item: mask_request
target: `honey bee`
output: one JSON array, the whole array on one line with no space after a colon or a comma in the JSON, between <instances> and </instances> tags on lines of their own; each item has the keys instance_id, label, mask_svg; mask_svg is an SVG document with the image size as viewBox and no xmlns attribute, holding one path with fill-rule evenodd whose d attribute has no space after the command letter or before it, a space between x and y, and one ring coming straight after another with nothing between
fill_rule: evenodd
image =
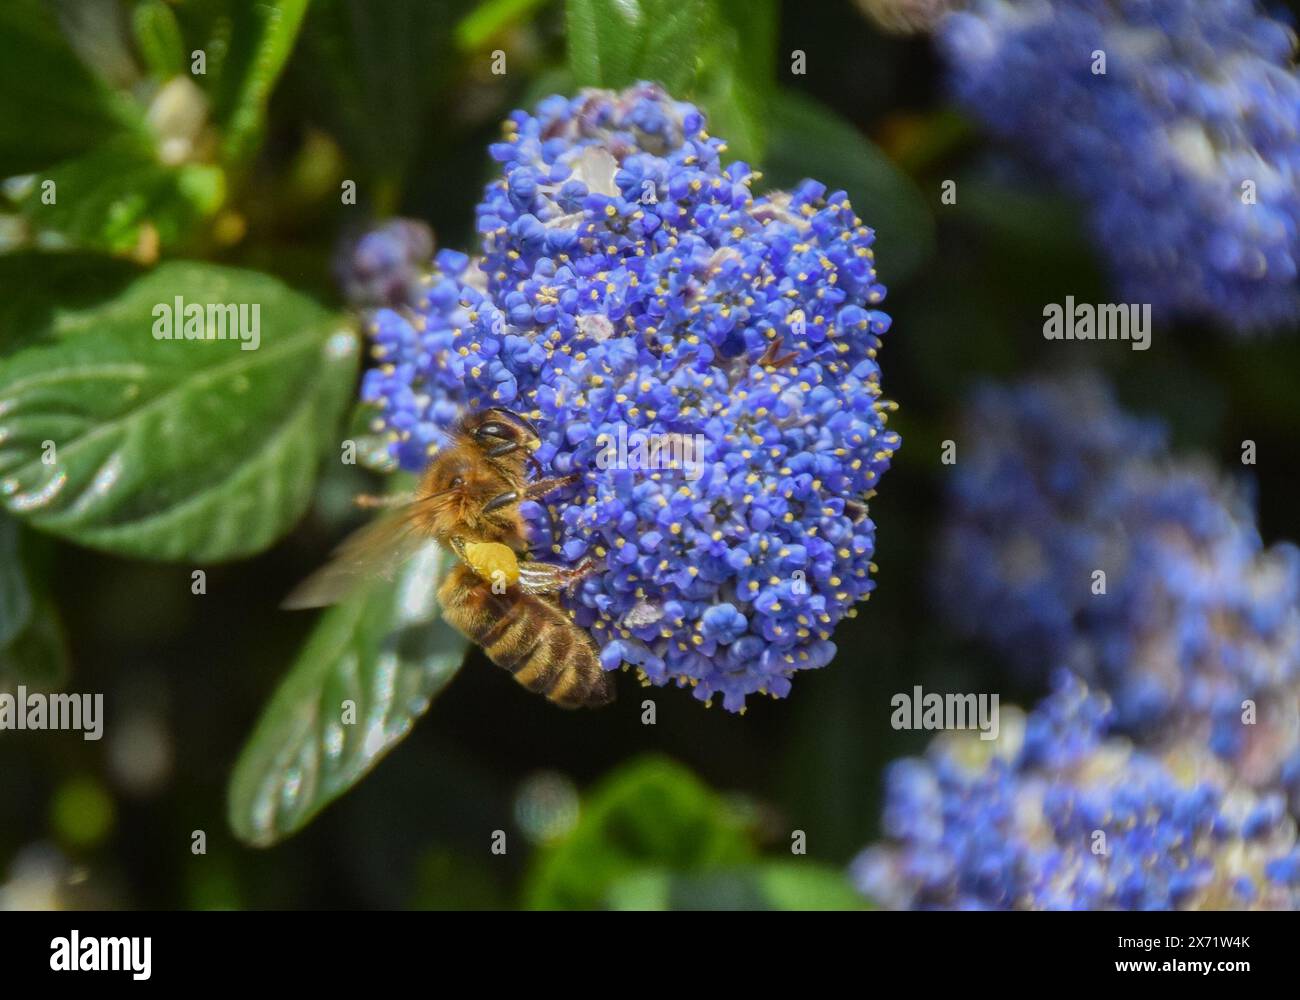
<instances>
[{"instance_id":1,"label":"honey bee","mask_svg":"<svg viewBox=\"0 0 1300 1000\"><path fill-rule=\"evenodd\" d=\"M590 573L594 567L589 559L573 567L529 559L520 502L540 498L578 479L578 475L546 477L532 452L541 441L536 429L526 418L503 408L490 408L469 412L451 431L449 443L436 453L413 494L381 498L359 497L360 505L392 507L396 510L345 539L328 563L298 586L283 603L286 608L317 607L337 602L361 580L374 575L390 576L396 567L432 540L459 557L437 590L442 616L527 688L566 708L603 705L614 699L614 684L601 666L593 642L558 603L558 594ZM530 481L530 469L540 477Z\"/></svg>"}]
</instances>

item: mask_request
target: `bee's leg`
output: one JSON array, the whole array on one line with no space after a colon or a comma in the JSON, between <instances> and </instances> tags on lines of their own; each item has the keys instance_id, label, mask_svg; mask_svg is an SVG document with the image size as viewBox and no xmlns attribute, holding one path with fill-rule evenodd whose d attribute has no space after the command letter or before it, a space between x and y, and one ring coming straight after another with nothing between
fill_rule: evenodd
<instances>
[{"instance_id":1,"label":"bee's leg","mask_svg":"<svg viewBox=\"0 0 1300 1000\"><path fill-rule=\"evenodd\" d=\"M797 352L791 352L782 356L780 353L782 345L782 338L778 334L768 345L763 355L758 359L757 364L766 367L784 368L797 358Z\"/></svg>"},{"instance_id":2,"label":"bee's leg","mask_svg":"<svg viewBox=\"0 0 1300 1000\"><path fill-rule=\"evenodd\" d=\"M525 593L536 594L552 593L566 588L594 572L596 565L593 559L588 558L573 567L538 561L521 561L519 565L519 586Z\"/></svg>"},{"instance_id":3,"label":"bee's leg","mask_svg":"<svg viewBox=\"0 0 1300 1000\"><path fill-rule=\"evenodd\" d=\"M522 492L521 499L536 499L565 486L578 482L581 478L581 473L573 473L565 476L540 479L527 485Z\"/></svg>"},{"instance_id":4,"label":"bee's leg","mask_svg":"<svg viewBox=\"0 0 1300 1000\"><path fill-rule=\"evenodd\" d=\"M358 494L353 501L357 507L364 509L389 508L401 506L411 503L415 498L414 493L406 492L397 494L383 495Z\"/></svg>"},{"instance_id":5,"label":"bee's leg","mask_svg":"<svg viewBox=\"0 0 1300 1000\"><path fill-rule=\"evenodd\" d=\"M519 502L523 498L523 494L518 491L508 491L497 496L487 502L482 509L482 513L488 513L511 504Z\"/></svg>"},{"instance_id":6,"label":"bee's leg","mask_svg":"<svg viewBox=\"0 0 1300 1000\"><path fill-rule=\"evenodd\" d=\"M564 486L579 480L580 476L576 473L567 476L542 479L527 485L522 490L505 492L488 501L483 508L484 514L505 506L525 500L536 499Z\"/></svg>"}]
</instances>

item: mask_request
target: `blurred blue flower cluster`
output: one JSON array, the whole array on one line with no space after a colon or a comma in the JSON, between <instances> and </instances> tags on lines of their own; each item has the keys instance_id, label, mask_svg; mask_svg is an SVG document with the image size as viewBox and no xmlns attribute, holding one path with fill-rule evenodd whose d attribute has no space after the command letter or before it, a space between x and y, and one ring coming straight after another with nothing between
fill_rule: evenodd
<instances>
[{"instance_id":1,"label":"blurred blue flower cluster","mask_svg":"<svg viewBox=\"0 0 1300 1000\"><path fill-rule=\"evenodd\" d=\"M1263 14L1254 0L1143 0L973 0L968 9L943 19L936 32L957 101L999 138L1005 139L1086 204L1093 236L1106 251L1123 295L1130 301L1152 304L1157 314L1220 322L1240 330L1295 324L1300 318L1300 84L1293 58L1296 37L1288 26Z\"/></svg>"},{"instance_id":2,"label":"blurred blue flower cluster","mask_svg":"<svg viewBox=\"0 0 1300 1000\"><path fill-rule=\"evenodd\" d=\"M1294 825L1278 792L1256 792L1196 740L1179 739L1157 750L1135 749L1128 741L1110 736L1110 701L1063 672L1052 695L1028 716L1003 712L1000 739L986 743L968 734L946 734L935 741L924 758L899 760L888 770L884 830L888 840L861 853L852 866L859 890L883 906L900 909L1295 909L1300 902L1300 857Z\"/></svg>"},{"instance_id":3,"label":"blurred blue flower cluster","mask_svg":"<svg viewBox=\"0 0 1300 1000\"><path fill-rule=\"evenodd\" d=\"M872 589L874 529L864 507L900 442L885 424L893 405L882 398L876 353L889 322L874 264L873 232L855 216L845 196L808 181L794 191L754 195L755 175L743 162L722 166L723 142L708 135L700 111L644 83L622 92L592 91L544 100L534 114L514 112L491 155L503 166L477 209L481 256L441 251L412 307L380 310L370 324L377 366L365 375L362 398L380 407L379 429L391 434L393 456L407 469L419 469L463 408L505 405L534 419L544 439L536 458L554 474L582 473L581 483L525 509L540 547L568 563L593 556L604 570L584 582L569 600L579 622L595 637L608 670L631 663L650 684L680 683L734 711L754 692L785 696L794 671L826 665L833 655L832 630ZM686 439L700 446L687 456L658 445ZM610 452L630 441L643 445L636 458Z\"/></svg>"},{"instance_id":4,"label":"blurred blue flower cluster","mask_svg":"<svg viewBox=\"0 0 1300 1000\"><path fill-rule=\"evenodd\" d=\"M855 862L857 883L871 897L895 907L1090 908L1294 908L1300 900L1300 860L1293 817L1300 795L1300 552L1287 543L1264 548L1249 501L1240 488L1204 463L1171 456L1164 426L1124 414L1101 378L1087 373L978 389L970 403L958 441L935 577L940 607L958 631L987 643L1034 681L1055 675L1055 691L1026 718L1002 719L998 744L940 737L923 761L901 760L889 772L884 844L870 849Z\"/></svg>"},{"instance_id":5,"label":"blurred blue flower cluster","mask_svg":"<svg viewBox=\"0 0 1300 1000\"><path fill-rule=\"evenodd\" d=\"M1163 427L1123 414L1100 379L1086 374L1062 380L1029 380L1011 387L988 386L977 392L967 413L949 488L949 517L941 537L936 582L941 606L959 632L985 641L1027 674L1045 680L1050 671L1065 665L1107 691L1115 702L1117 728L1139 740L1164 738L1172 732L1198 736L1256 786L1284 784L1293 795L1300 790L1300 552L1291 544L1262 545L1251 504L1241 487L1202 462L1171 456Z\"/></svg>"},{"instance_id":6,"label":"blurred blue flower cluster","mask_svg":"<svg viewBox=\"0 0 1300 1000\"><path fill-rule=\"evenodd\" d=\"M423 278L434 249L433 233L428 225L417 220L394 218L375 228L341 241L334 260L335 279L349 303L362 308L395 307L418 301L423 291Z\"/></svg>"}]
</instances>

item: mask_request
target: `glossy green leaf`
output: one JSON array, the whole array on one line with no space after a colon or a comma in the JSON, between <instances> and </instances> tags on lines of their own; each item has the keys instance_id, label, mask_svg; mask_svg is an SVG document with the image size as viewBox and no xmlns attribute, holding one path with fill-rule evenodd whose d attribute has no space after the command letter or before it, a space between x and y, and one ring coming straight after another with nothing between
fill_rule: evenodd
<instances>
[{"instance_id":1,"label":"glossy green leaf","mask_svg":"<svg viewBox=\"0 0 1300 1000\"><path fill-rule=\"evenodd\" d=\"M229 791L228 814L233 831L245 842L266 847L301 829L325 806L353 786L406 734L434 697L455 675L464 657L466 641L438 617L436 595L443 555L431 545L401 568L393 581L376 581L368 589L326 612L260 719L235 768ZM355 722L344 724L345 702L355 703Z\"/></svg>"},{"instance_id":2,"label":"glossy green leaf","mask_svg":"<svg viewBox=\"0 0 1300 1000\"><path fill-rule=\"evenodd\" d=\"M704 0L566 0L566 22L570 66L578 85L620 88L641 80L655 80L674 92L683 92L694 79L708 35L706 29L711 19L711 5Z\"/></svg>"},{"instance_id":3,"label":"glossy green leaf","mask_svg":"<svg viewBox=\"0 0 1300 1000\"><path fill-rule=\"evenodd\" d=\"M620 910L774 910L805 911L869 909L868 904L855 892L842 871L807 860L764 862L739 868L692 876L656 869L634 873L621 879L610 888L607 898L609 908Z\"/></svg>"},{"instance_id":4,"label":"glossy green leaf","mask_svg":"<svg viewBox=\"0 0 1300 1000\"><path fill-rule=\"evenodd\" d=\"M0 4L0 178L37 171L102 142L139 117L126 98L111 91L85 67L64 38L50 5L34 0L7 0Z\"/></svg>"},{"instance_id":5,"label":"glossy green leaf","mask_svg":"<svg viewBox=\"0 0 1300 1000\"><path fill-rule=\"evenodd\" d=\"M877 267L885 285L905 279L934 252L934 222L925 200L915 184L878 148L849 123L825 107L802 95L786 92L773 103L769 147L763 170L768 188L790 188L806 178L816 179L830 190L846 190L858 216L876 232Z\"/></svg>"},{"instance_id":6,"label":"glossy green leaf","mask_svg":"<svg viewBox=\"0 0 1300 1000\"><path fill-rule=\"evenodd\" d=\"M51 311L33 344L0 362L0 503L35 527L82 544L125 555L204 562L247 556L269 546L295 522L309 503L321 454L337 447L338 430L354 388L359 353L356 333L319 305L262 274L179 261L142 276L115 297L89 307ZM162 313L179 299L189 309L210 305L245 306L248 322L259 316L258 349L241 349L253 340L156 340Z\"/></svg>"},{"instance_id":7,"label":"glossy green leaf","mask_svg":"<svg viewBox=\"0 0 1300 1000\"><path fill-rule=\"evenodd\" d=\"M606 890L622 877L652 865L684 874L748 862L755 853L745 818L725 799L705 786L689 770L670 760L656 757L635 761L616 770L584 802L579 823L564 839L540 851L526 889L526 904L536 909L584 909L604 906Z\"/></svg>"},{"instance_id":8,"label":"glossy green leaf","mask_svg":"<svg viewBox=\"0 0 1300 1000\"><path fill-rule=\"evenodd\" d=\"M13 519L0 513L0 650L5 647L26 628L32 613L32 596L27 580L25 569L20 558L19 545L20 525Z\"/></svg>"}]
</instances>

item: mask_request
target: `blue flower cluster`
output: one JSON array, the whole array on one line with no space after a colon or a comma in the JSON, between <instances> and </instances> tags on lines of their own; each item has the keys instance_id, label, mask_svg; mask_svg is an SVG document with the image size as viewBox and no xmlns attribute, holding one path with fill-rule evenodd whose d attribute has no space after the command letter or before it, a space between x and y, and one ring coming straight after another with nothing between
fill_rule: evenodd
<instances>
[{"instance_id":1,"label":"blue flower cluster","mask_svg":"<svg viewBox=\"0 0 1300 1000\"><path fill-rule=\"evenodd\" d=\"M413 219L393 218L357 237L344 239L335 255L334 268L336 280L349 304L363 308L396 307L415 301L422 292L424 275L434 248L433 231L424 223Z\"/></svg>"},{"instance_id":2,"label":"blue flower cluster","mask_svg":"<svg viewBox=\"0 0 1300 1000\"><path fill-rule=\"evenodd\" d=\"M568 598L577 621L595 637L608 670L630 663L648 683L690 685L702 701L719 694L727 710L741 710L748 694L786 695L794 671L824 666L833 656L832 630L872 591L874 529L864 507L900 442L885 422L893 406L881 396L877 349L889 323L874 263L873 232L855 216L845 195L809 181L793 192L753 193L754 174L744 163L721 164L724 143L708 135L699 110L643 83L620 93L596 91L544 100L534 114L515 112L491 152L502 168L477 209L481 256L441 251L413 308L379 311L370 325L378 364L363 380L363 398L381 407L379 427L392 436L392 455L406 468L419 469L463 408L505 405L535 420L544 439L536 458L554 474L581 473L581 483L524 509L540 548L569 564L590 556L602 567ZM690 451L659 446L686 441Z\"/></svg>"},{"instance_id":3,"label":"blue flower cluster","mask_svg":"<svg viewBox=\"0 0 1300 1000\"><path fill-rule=\"evenodd\" d=\"M1170 457L1162 428L1119 412L1103 382L1086 375L1060 381L1033 380L1008 388L986 387L975 396L966 418L951 482L949 515L940 544L937 584L941 605L960 631L985 641L1023 669L1045 679L1048 671L1064 664L1106 690L1116 703L1116 727L1140 741L1166 738L1173 733L1199 738L1255 786L1283 786L1300 806L1300 553L1290 544L1262 545L1251 504L1239 488L1200 462Z\"/></svg>"},{"instance_id":4,"label":"blue flower cluster","mask_svg":"<svg viewBox=\"0 0 1300 1000\"><path fill-rule=\"evenodd\" d=\"M967 9L941 21L937 35L957 101L997 136L1008 141L1087 206L1093 236L1105 250L1126 299L1152 304L1157 314L1214 320L1243 331L1300 322L1300 83L1293 57L1295 38L1289 27L1263 14L1253 0L1146 0L973 0Z\"/></svg>"},{"instance_id":5,"label":"blue flower cluster","mask_svg":"<svg viewBox=\"0 0 1300 1000\"><path fill-rule=\"evenodd\" d=\"M947 480L949 518L941 539L937 579L942 605L959 631L997 641L1000 650L1026 671L1041 671L1068 660L1078 636L1077 619L1089 600L1090 573L1106 564L1106 540L1098 529L1109 521L1117 505L1115 470L1124 465L1153 461L1166 445L1163 427L1119 413L1106 386L1093 375L1081 375L1065 380L1030 379L1016 385L981 384L972 396L956 439L956 461Z\"/></svg>"},{"instance_id":6,"label":"blue flower cluster","mask_svg":"<svg viewBox=\"0 0 1300 1000\"><path fill-rule=\"evenodd\" d=\"M1258 793L1241 782L1195 740L1179 740L1158 752L1136 749L1126 741L1109 736L1111 710L1107 700L1064 672L1053 694L1027 717L1003 712L999 740L984 743L973 734L946 734L932 744L925 758L897 761L888 771L884 843L868 848L853 863L853 877L863 893L883 906L900 909L1294 909L1300 906L1300 856L1294 823L1278 793Z\"/></svg>"}]
</instances>

